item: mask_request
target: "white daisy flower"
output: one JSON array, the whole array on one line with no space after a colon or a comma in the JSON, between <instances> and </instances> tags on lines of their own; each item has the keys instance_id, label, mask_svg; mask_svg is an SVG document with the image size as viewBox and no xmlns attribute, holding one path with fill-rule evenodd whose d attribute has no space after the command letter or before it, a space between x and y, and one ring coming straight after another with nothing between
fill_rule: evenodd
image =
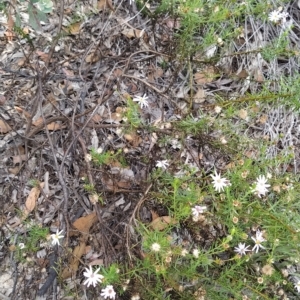
<instances>
[{"instance_id":1,"label":"white daisy flower","mask_svg":"<svg viewBox=\"0 0 300 300\"><path fill-rule=\"evenodd\" d=\"M263 175L261 175L257 178L256 183L254 189L251 191L260 198L261 198L262 194L264 197L265 195L268 191L268 189L270 186L271 185L267 184L267 180L265 176Z\"/></svg>"},{"instance_id":2,"label":"white daisy flower","mask_svg":"<svg viewBox=\"0 0 300 300\"><path fill-rule=\"evenodd\" d=\"M169 165L168 160L160 160L162 161L157 161L156 163L156 167L162 168L162 169L166 170Z\"/></svg>"},{"instance_id":3,"label":"white daisy flower","mask_svg":"<svg viewBox=\"0 0 300 300\"><path fill-rule=\"evenodd\" d=\"M82 283L88 287L91 285L93 285L95 287L98 282L101 283L104 276L100 274L98 274L98 272L100 269L99 267L95 272L93 271L91 266L88 267L90 268L85 268L86 272L83 273L84 276L88 278Z\"/></svg>"},{"instance_id":4,"label":"white daisy flower","mask_svg":"<svg viewBox=\"0 0 300 300\"><path fill-rule=\"evenodd\" d=\"M294 283L294 287L295 287L298 293L300 293L300 280L298 279L297 278L297 282Z\"/></svg>"},{"instance_id":5,"label":"white daisy flower","mask_svg":"<svg viewBox=\"0 0 300 300\"><path fill-rule=\"evenodd\" d=\"M230 186L231 185L230 181L225 178L221 178L221 174L218 174L215 170L215 175L211 174L210 176L213 178L213 182L212 182L214 187L216 191L221 192L219 191L223 191L224 187Z\"/></svg>"},{"instance_id":6,"label":"white daisy flower","mask_svg":"<svg viewBox=\"0 0 300 300\"><path fill-rule=\"evenodd\" d=\"M65 236L63 235L62 234L63 230L60 231L60 233L57 229L56 233L51 235L52 243L53 246L58 245L60 245L60 241L59 240Z\"/></svg>"},{"instance_id":7,"label":"white daisy flower","mask_svg":"<svg viewBox=\"0 0 300 300\"><path fill-rule=\"evenodd\" d=\"M235 249L234 251L236 252L240 255L246 255L246 251L251 251L247 248L251 246L248 246L250 245L246 246L245 243L239 243L237 247L233 248Z\"/></svg>"},{"instance_id":8,"label":"white daisy flower","mask_svg":"<svg viewBox=\"0 0 300 300\"><path fill-rule=\"evenodd\" d=\"M103 299L107 299L107 298L111 299L115 299L116 293L114 290L112 285L107 285L109 286L105 286L107 287L101 290L101 296L105 298Z\"/></svg>"},{"instance_id":9,"label":"white daisy flower","mask_svg":"<svg viewBox=\"0 0 300 300\"><path fill-rule=\"evenodd\" d=\"M137 96L133 98L134 103L135 102L139 102L137 103L139 104L141 108L148 107L149 105L148 101L147 100L148 98L145 93L141 98L141 96Z\"/></svg>"},{"instance_id":10,"label":"white daisy flower","mask_svg":"<svg viewBox=\"0 0 300 300\"><path fill-rule=\"evenodd\" d=\"M153 243L151 246L151 250L155 252L159 252L161 248L161 246L157 243Z\"/></svg>"},{"instance_id":11,"label":"white daisy flower","mask_svg":"<svg viewBox=\"0 0 300 300\"><path fill-rule=\"evenodd\" d=\"M276 23L280 21L282 17L281 18L281 14L279 10L275 10L271 12L270 11L268 18L270 21Z\"/></svg>"},{"instance_id":12,"label":"white daisy flower","mask_svg":"<svg viewBox=\"0 0 300 300\"><path fill-rule=\"evenodd\" d=\"M182 249L181 254L181 256L185 257L188 253L188 250L186 249Z\"/></svg>"},{"instance_id":13,"label":"white daisy flower","mask_svg":"<svg viewBox=\"0 0 300 300\"><path fill-rule=\"evenodd\" d=\"M284 23L286 22L286 18L290 15L286 12L282 12L281 14L280 12L281 22Z\"/></svg>"},{"instance_id":14,"label":"white daisy flower","mask_svg":"<svg viewBox=\"0 0 300 300\"><path fill-rule=\"evenodd\" d=\"M201 206L197 205L193 208L192 209L192 214L194 217L198 217L199 215L204 213L207 208L206 206Z\"/></svg>"},{"instance_id":15,"label":"white daisy flower","mask_svg":"<svg viewBox=\"0 0 300 300\"><path fill-rule=\"evenodd\" d=\"M25 244L23 243L19 243L19 245L18 245L20 249L24 249L25 248Z\"/></svg>"},{"instance_id":16,"label":"white daisy flower","mask_svg":"<svg viewBox=\"0 0 300 300\"><path fill-rule=\"evenodd\" d=\"M85 156L85 160L88 162L92 160L92 156L90 154L86 154Z\"/></svg>"},{"instance_id":17,"label":"white daisy flower","mask_svg":"<svg viewBox=\"0 0 300 300\"><path fill-rule=\"evenodd\" d=\"M251 238L255 243L254 248L253 246L252 251L255 251L257 254L260 248L262 249L265 249L265 247L260 244L265 241L266 241L263 237L261 231L257 230L256 232L256 236L255 237L251 237Z\"/></svg>"},{"instance_id":18,"label":"white daisy flower","mask_svg":"<svg viewBox=\"0 0 300 300\"><path fill-rule=\"evenodd\" d=\"M197 249L193 249L192 253L195 258L198 258L199 256L199 250Z\"/></svg>"}]
</instances>

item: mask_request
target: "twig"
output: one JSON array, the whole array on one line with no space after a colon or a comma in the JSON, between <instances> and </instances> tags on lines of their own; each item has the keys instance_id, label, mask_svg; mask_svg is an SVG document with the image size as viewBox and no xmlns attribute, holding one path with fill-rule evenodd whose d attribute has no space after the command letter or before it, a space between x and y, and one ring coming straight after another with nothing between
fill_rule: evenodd
<instances>
[{"instance_id":1,"label":"twig","mask_svg":"<svg viewBox=\"0 0 300 300\"><path fill-rule=\"evenodd\" d=\"M40 296L44 295L47 291L56 278L57 274L57 270L58 266L57 262L58 260L57 247L56 248L52 253L49 258L49 269L48 276L45 283L44 283L42 287L38 290L37 295Z\"/></svg>"},{"instance_id":2,"label":"twig","mask_svg":"<svg viewBox=\"0 0 300 300\"><path fill-rule=\"evenodd\" d=\"M136 214L138 213L141 206L146 199L146 196L149 192L153 184L151 183L150 183L147 188L142 197L137 204L134 209L126 227L126 246L128 255L131 261L132 259L130 251L129 240L130 238L129 227L135 218Z\"/></svg>"}]
</instances>

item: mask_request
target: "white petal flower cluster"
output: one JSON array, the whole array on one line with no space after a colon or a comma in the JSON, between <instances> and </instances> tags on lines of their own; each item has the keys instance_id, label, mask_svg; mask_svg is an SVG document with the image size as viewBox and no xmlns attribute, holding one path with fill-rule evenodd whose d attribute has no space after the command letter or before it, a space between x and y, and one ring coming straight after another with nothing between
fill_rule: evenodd
<instances>
[{"instance_id":1,"label":"white petal flower cluster","mask_svg":"<svg viewBox=\"0 0 300 300\"><path fill-rule=\"evenodd\" d=\"M215 175L211 174L210 176L213 178L213 182L212 182L214 187L216 191L220 192L224 190L224 188L231 185L230 181L225 178L221 178L221 174L218 174L215 170Z\"/></svg>"},{"instance_id":2,"label":"white petal flower cluster","mask_svg":"<svg viewBox=\"0 0 300 300\"><path fill-rule=\"evenodd\" d=\"M254 248L253 246L252 251L256 251L254 252L257 253L261 247L261 249L265 249L265 247L260 244L265 241L267 241L263 238L261 230L260 232L258 229L256 232L256 236L255 237L251 237L251 238L255 243Z\"/></svg>"},{"instance_id":3,"label":"white petal flower cluster","mask_svg":"<svg viewBox=\"0 0 300 300\"><path fill-rule=\"evenodd\" d=\"M267 180L265 176L263 175L261 175L257 178L256 183L254 189L251 191L260 198L262 197L260 196L265 196L268 191L268 189L270 186L267 182Z\"/></svg>"},{"instance_id":4,"label":"white petal flower cluster","mask_svg":"<svg viewBox=\"0 0 300 300\"><path fill-rule=\"evenodd\" d=\"M288 13L284 12L281 12L281 8L276 10L275 10L269 13L268 19L272 22L277 23L280 21L283 23L287 22L286 21L287 16L288 18Z\"/></svg>"},{"instance_id":5,"label":"white petal flower cluster","mask_svg":"<svg viewBox=\"0 0 300 300\"><path fill-rule=\"evenodd\" d=\"M85 268L86 272L83 273L84 276L88 278L84 281L84 285L87 285L88 288L91 284L92 285L95 287L98 282L101 283L104 277L103 275L99 274L98 273L100 269L99 267L96 271L93 271L92 267L90 265L89 268Z\"/></svg>"},{"instance_id":6,"label":"white petal flower cluster","mask_svg":"<svg viewBox=\"0 0 300 300\"><path fill-rule=\"evenodd\" d=\"M168 160L160 160L162 161L157 161L156 163L156 167L161 168L165 170L166 170L169 165Z\"/></svg>"},{"instance_id":7,"label":"white petal flower cluster","mask_svg":"<svg viewBox=\"0 0 300 300\"><path fill-rule=\"evenodd\" d=\"M145 93L143 96L137 96L134 98L133 99L134 102L138 102L138 104L139 104L141 108L148 107L149 105L148 101L147 100L148 98Z\"/></svg>"},{"instance_id":8,"label":"white petal flower cluster","mask_svg":"<svg viewBox=\"0 0 300 300\"><path fill-rule=\"evenodd\" d=\"M105 298L103 299L107 299L107 298L111 299L115 299L116 293L114 290L112 285L107 285L109 286L105 286L107 287L101 290L101 296Z\"/></svg>"},{"instance_id":9,"label":"white petal flower cluster","mask_svg":"<svg viewBox=\"0 0 300 300\"><path fill-rule=\"evenodd\" d=\"M204 213L207 208L206 206L202 206L196 205L196 206L192 208L192 211L193 221L197 222L199 219L200 215Z\"/></svg>"},{"instance_id":10,"label":"white petal flower cluster","mask_svg":"<svg viewBox=\"0 0 300 300\"><path fill-rule=\"evenodd\" d=\"M62 234L63 230L60 231L60 233L57 229L56 233L51 235L52 243L53 246L58 245L60 245L60 241L59 240L65 236L63 235Z\"/></svg>"},{"instance_id":11,"label":"white petal flower cluster","mask_svg":"<svg viewBox=\"0 0 300 300\"><path fill-rule=\"evenodd\" d=\"M300 281L298 278L297 280L294 284L294 286L298 293L300 293Z\"/></svg>"},{"instance_id":12,"label":"white petal flower cluster","mask_svg":"<svg viewBox=\"0 0 300 300\"><path fill-rule=\"evenodd\" d=\"M159 252L161 248L160 244L156 243L153 243L151 246L151 250L155 252Z\"/></svg>"},{"instance_id":13,"label":"white petal flower cluster","mask_svg":"<svg viewBox=\"0 0 300 300\"><path fill-rule=\"evenodd\" d=\"M251 251L247 248L251 247L249 245L247 246L246 247L245 243L240 243L239 242L238 247L233 248L235 249L234 251L238 253L238 254L242 256L242 255L246 255L246 251Z\"/></svg>"},{"instance_id":14,"label":"white petal flower cluster","mask_svg":"<svg viewBox=\"0 0 300 300\"><path fill-rule=\"evenodd\" d=\"M85 272L83 274L86 278L86 279L83 284L88 286L87 287L91 286L92 284L94 288L98 283L102 283L104 276L98 273L100 270L100 268L94 271L93 270L91 266L88 267L90 268L85 268ZM115 299L116 295L116 293L112 285L107 285L106 287L101 290L101 296L105 298L103 299Z\"/></svg>"},{"instance_id":15,"label":"white petal flower cluster","mask_svg":"<svg viewBox=\"0 0 300 300\"><path fill-rule=\"evenodd\" d=\"M255 236L250 238L254 241L255 244L252 249L253 252L258 253L259 250L261 249L265 249L265 248L261 243L266 241L267 240L263 237L263 233L259 230L257 230ZM247 248L251 247L248 245L247 247L245 243L239 243L237 247L234 248L234 251L238 254L242 256L245 255L247 251L251 251Z\"/></svg>"}]
</instances>

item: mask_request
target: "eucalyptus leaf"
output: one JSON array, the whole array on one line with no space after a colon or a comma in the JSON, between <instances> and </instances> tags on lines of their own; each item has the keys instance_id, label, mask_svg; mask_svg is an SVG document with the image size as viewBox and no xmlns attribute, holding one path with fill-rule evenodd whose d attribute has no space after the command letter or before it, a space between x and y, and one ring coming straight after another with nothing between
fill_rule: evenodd
<instances>
[{"instance_id":1,"label":"eucalyptus leaf","mask_svg":"<svg viewBox=\"0 0 300 300\"><path fill-rule=\"evenodd\" d=\"M29 20L29 24L32 28L36 30L40 29L41 25L40 27L40 22L38 18L36 13L36 9L31 5L30 4L28 8Z\"/></svg>"}]
</instances>

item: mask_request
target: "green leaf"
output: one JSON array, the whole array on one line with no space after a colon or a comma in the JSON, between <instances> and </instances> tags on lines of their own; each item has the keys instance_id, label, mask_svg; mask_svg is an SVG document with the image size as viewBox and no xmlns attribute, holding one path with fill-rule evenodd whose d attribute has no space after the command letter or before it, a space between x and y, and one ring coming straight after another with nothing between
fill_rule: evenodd
<instances>
[{"instance_id":1,"label":"green leaf","mask_svg":"<svg viewBox=\"0 0 300 300\"><path fill-rule=\"evenodd\" d=\"M43 12L37 9L36 10L37 16L39 21L48 22L48 20L47 15Z\"/></svg>"},{"instance_id":2,"label":"green leaf","mask_svg":"<svg viewBox=\"0 0 300 300\"><path fill-rule=\"evenodd\" d=\"M29 24L32 28L36 30L40 29L40 23L34 10L37 10L31 5L30 4L28 8L29 20Z\"/></svg>"}]
</instances>

